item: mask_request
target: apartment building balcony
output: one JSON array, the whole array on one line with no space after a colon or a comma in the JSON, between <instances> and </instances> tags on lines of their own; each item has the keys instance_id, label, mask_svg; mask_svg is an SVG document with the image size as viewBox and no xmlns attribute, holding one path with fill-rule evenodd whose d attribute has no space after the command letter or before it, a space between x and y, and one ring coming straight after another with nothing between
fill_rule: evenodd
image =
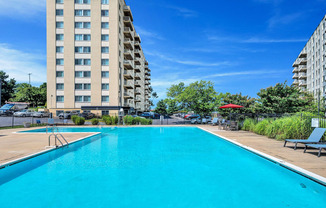
<instances>
[{"instance_id":1,"label":"apartment building balcony","mask_svg":"<svg viewBox=\"0 0 326 208\"><path fill-rule=\"evenodd\" d=\"M129 27L124 27L124 35L129 38L130 38L134 37L132 35L133 32L131 28Z\"/></svg>"},{"instance_id":2,"label":"apartment building balcony","mask_svg":"<svg viewBox=\"0 0 326 208\"><path fill-rule=\"evenodd\" d=\"M300 71L299 70L298 67L295 67L292 71L292 73L296 73Z\"/></svg>"},{"instance_id":3,"label":"apartment building balcony","mask_svg":"<svg viewBox=\"0 0 326 208\"><path fill-rule=\"evenodd\" d=\"M295 73L292 77L292 79L298 79L299 76L298 73Z\"/></svg>"},{"instance_id":4,"label":"apartment building balcony","mask_svg":"<svg viewBox=\"0 0 326 208\"><path fill-rule=\"evenodd\" d=\"M140 55L141 50L137 49L135 49L134 52L135 56L139 58L141 57L141 53Z\"/></svg>"},{"instance_id":5,"label":"apartment building balcony","mask_svg":"<svg viewBox=\"0 0 326 208\"><path fill-rule=\"evenodd\" d=\"M140 95L141 94L141 90L137 89L135 91L135 95Z\"/></svg>"},{"instance_id":6,"label":"apartment building balcony","mask_svg":"<svg viewBox=\"0 0 326 208\"><path fill-rule=\"evenodd\" d=\"M299 58L303 58L307 57L307 52L302 52L299 54Z\"/></svg>"},{"instance_id":7,"label":"apartment building balcony","mask_svg":"<svg viewBox=\"0 0 326 208\"><path fill-rule=\"evenodd\" d=\"M133 52L131 50L125 49L124 51L124 55L126 59L131 60L133 60Z\"/></svg>"},{"instance_id":8,"label":"apartment building balcony","mask_svg":"<svg viewBox=\"0 0 326 208\"><path fill-rule=\"evenodd\" d=\"M150 75L152 74L150 72L146 70L145 75L151 76Z\"/></svg>"},{"instance_id":9,"label":"apartment building balcony","mask_svg":"<svg viewBox=\"0 0 326 208\"><path fill-rule=\"evenodd\" d=\"M135 73L135 79L137 80L141 80L141 74L139 73Z\"/></svg>"},{"instance_id":10,"label":"apartment building balcony","mask_svg":"<svg viewBox=\"0 0 326 208\"><path fill-rule=\"evenodd\" d=\"M293 67L298 67L299 65L299 63L298 59L296 59L292 66Z\"/></svg>"},{"instance_id":11,"label":"apartment building balcony","mask_svg":"<svg viewBox=\"0 0 326 208\"><path fill-rule=\"evenodd\" d=\"M124 70L124 78L127 79L133 79L133 74L131 70Z\"/></svg>"},{"instance_id":12,"label":"apartment building balcony","mask_svg":"<svg viewBox=\"0 0 326 208\"><path fill-rule=\"evenodd\" d=\"M148 65L148 61L146 59L145 61L145 65Z\"/></svg>"},{"instance_id":13,"label":"apartment building balcony","mask_svg":"<svg viewBox=\"0 0 326 208\"><path fill-rule=\"evenodd\" d=\"M130 94L132 93L126 92L124 92L124 99L131 99L134 97Z\"/></svg>"},{"instance_id":14,"label":"apartment building balcony","mask_svg":"<svg viewBox=\"0 0 326 208\"><path fill-rule=\"evenodd\" d=\"M123 19L125 26L130 27L132 26L132 20L130 16L127 16L123 17Z\"/></svg>"},{"instance_id":15,"label":"apartment building balcony","mask_svg":"<svg viewBox=\"0 0 326 208\"><path fill-rule=\"evenodd\" d=\"M135 99L135 103L140 102L141 102L141 98L138 96L136 96Z\"/></svg>"},{"instance_id":16,"label":"apartment building balcony","mask_svg":"<svg viewBox=\"0 0 326 208\"><path fill-rule=\"evenodd\" d=\"M138 41L140 43L141 42L141 38L140 38L139 34L136 33L134 37L135 37L135 41Z\"/></svg>"},{"instance_id":17,"label":"apartment building balcony","mask_svg":"<svg viewBox=\"0 0 326 208\"><path fill-rule=\"evenodd\" d=\"M141 65L140 58L138 58L136 57L134 61L135 61L135 65Z\"/></svg>"},{"instance_id":18,"label":"apartment building balcony","mask_svg":"<svg viewBox=\"0 0 326 208\"><path fill-rule=\"evenodd\" d=\"M299 86L301 87L304 86L302 87L307 86L307 82L305 80L301 80L300 82L299 80Z\"/></svg>"},{"instance_id":19,"label":"apartment building balcony","mask_svg":"<svg viewBox=\"0 0 326 208\"><path fill-rule=\"evenodd\" d=\"M307 70L307 66L305 65L299 65L298 70L299 68L299 72L306 72Z\"/></svg>"},{"instance_id":20,"label":"apartment building balcony","mask_svg":"<svg viewBox=\"0 0 326 208\"><path fill-rule=\"evenodd\" d=\"M145 76L145 80L151 80L150 76Z\"/></svg>"},{"instance_id":21,"label":"apartment building balcony","mask_svg":"<svg viewBox=\"0 0 326 208\"><path fill-rule=\"evenodd\" d=\"M294 86L295 85L298 85L299 83L299 81L297 79L293 81Z\"/></svg>"},{"instance_id":22,"label":"apartment building balcony","mask_svg":"<svg viewBox=\"0 0 326 208\"><path fill-rule=\"evenodd\" d=\"M124 67L128 69L133 69L133 62L129 60L124 60L123 64L124 62Z\"/></svg>"},{"instance_id":23,"label":"apartment building balcony","mask_svg":"<svg viewBox=\"0 0 326 208\"><path fill-rule=\"evenodd\" d=\"M124 5L123 8L124 15L130 17L131 19L132 22L133 20L133 16L131 11L130 6Z\"/></svg>"},{"instance_id":24,"label":"apartment building balcony","mask_svg":"<svg viewBox=\"0 0 326 208\"><path fill-rule=\"evenodd\" d=\"M135 87L141 87L142 85L143 84L139 81L135 81L134 83Z\"/></svg>"},{"instance_id":25,"label":"apartment building balcony","mask_svg":"<svg viewBox=\"0 0 326 208\"><path fill-rule=\"evenodd\" d=\"M307 64L307 58L306 57L304 58L300 58L299 65L303 65Z\"/></svg>"},{"instance_id":26,"label":"apartment building balcony","mask_svg":"<svg viewBox=\"0 0 326 208\"><path fill-rule=\"evenodd\" d=\"M125 80L124 83L124 88L129 89L133 89L133 85L132 81L129 81Z\"/></svg>"},{"instance_id":27,"label":"apartment building balcony","mask_svg":"<svg viewBox=\"0 0 326 208\"><path fill-rule=\"evenodd\" d=\"M132 43L132 39L128 38L124 38L124 43L125 47L129 49L133 49Z\"/></svg>"},{"instance_id":28,"label":"apartment building balcony","mask_svg":"<svg viewBox=\"0 0 326 208\"><path fill-rule=\"evenodd\" d=\"M136 72L141 72L140 67L141 66L136 66L134 67L135 71Z\"/></svg>"},{"instance_id":29,"label":"apartment building balcony","mask_svg":"<svg viewBox=\"0 0 326 208\"><path fill-rule=\"evenodd\" d=\"M305 73L299 73L299 79L307 79L307 74Z\"/></svg>"},{"instance_id":30,"label":"apartment building balcony","mask_svg":"<svg viewBox=\"0 0 326 208\"><path fill-rule=\"evenodd\" d=\"M150 85L150 82L149 81L145 81L145 85Z\"/></svg>"}]
</instances>

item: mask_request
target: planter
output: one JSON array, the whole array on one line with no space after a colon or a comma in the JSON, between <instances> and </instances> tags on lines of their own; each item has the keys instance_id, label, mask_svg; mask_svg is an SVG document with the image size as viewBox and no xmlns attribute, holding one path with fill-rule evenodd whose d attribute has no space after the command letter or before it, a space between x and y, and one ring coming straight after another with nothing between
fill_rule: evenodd
<instances>
[{"instance_id":1,"label":"planter","mask_svg":"<svg viewBox=\"0 0 326 208\"><path fill-rule=\"evenodd\" d=\"M31 123L25 122L23 124L25 128L30 128L31 127Z\"/></svg>"}]
</instances>

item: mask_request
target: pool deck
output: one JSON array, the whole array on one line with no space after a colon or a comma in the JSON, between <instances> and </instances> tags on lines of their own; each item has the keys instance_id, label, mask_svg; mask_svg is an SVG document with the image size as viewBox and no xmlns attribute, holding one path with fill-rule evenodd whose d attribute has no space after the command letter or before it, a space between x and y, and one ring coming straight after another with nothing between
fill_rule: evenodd
<instances>
[{"instance_id":1,"label":"pool deck","mask_svg":"<svg viewBox=\"0 0 326 208\"><path fill-rule=\"evenodd\" d=\"M317 150L313 149L307 150L307 153L303 153L303 145L298 145L298 150L293 150L293 146L290 142L287 147L283 147L284 142L268 138L267 137L244 131L224 131L215 126L205 125L199 125L198 127L211 132L219 136L225 137L229 139L274 157L302 168L306 170L326 178L326 153L323 151L321 157L317 158ZM31 130L32 128L28 129L16 129L0 130L0 165L23 157L43 151L48 144L48 135L43 133L34 133L36 134L28 133L27 134L21 133L15 133L18 131ZM93 135L93 133L63 133L64 137L70 142L72 142L88 136ZM167 126L171 128L171 125Z\"/></svg>"},{"instance_id":2,"label":"pool deck","mask_svg":"<svg viewBox=\"0 0 326 208\"><path fill-rule=\"evenodd\" d=\"M35 133L36 134L27 133L29 134L19 133L14 133L18 131L28 130L35 129L31 128L29 129L16 129L0 130L0 165L4 164L4 163L18 159L26 156L46 150L45 146L48 146L48 138L49 134ZM67 133L63 135L69 143L77 140L81 138L93 135L93 133L76 133L72 134ZM51 140L53 146L53 136ZM52 149L51 147L46 149Z\"/></svg>"},{"instance_id":3,"label":"pool deck","mask_svg":"<svg viewBox=\"0 0 326 208\"><path fill-rule=\"evenodd\" d=\"M219 136L225 137L229 139L264 153L292 164L302 168L316 174L326 178L326 151L324 150L319 158L317 156L319 150L313 149L308 149L306 153L303 153L304 145L298 144L297 150L293 150L293 143L288 143L286 147L283 147L284 142L269 138L265 136L258 135L254 133L245 131L229 131L219 130L219 128L215 126L209 126L198 126Z\"/></svg>"}]
</instances>

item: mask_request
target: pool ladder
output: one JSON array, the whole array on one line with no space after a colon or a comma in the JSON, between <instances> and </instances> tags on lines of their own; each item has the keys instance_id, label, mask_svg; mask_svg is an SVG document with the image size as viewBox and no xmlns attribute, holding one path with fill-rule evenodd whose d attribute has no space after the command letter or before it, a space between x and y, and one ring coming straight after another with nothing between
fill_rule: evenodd
<instances>
[{"instance_id":1,"label":"pool ladder","mask_svg":"<svg viewBox=\"0 0 326 208\"><path fill-rule=\"evenodd\" d=\"M59 130L56 126L52 126L50 129L52 130L52 133L49 135L48 140L48 144L49 142L48 147L54 147L53 146L51 146L51 137L54 137L55 141L55 146L54 146L56 148L66 146L70 145L69 144L67 140L65 138L59 131ZM46 132L47 134L48 132L48 127L47 125ZM58 145L60 142L61 146ZM55 131L56 129L56 133Z\"/></svg>"}]
</instances>

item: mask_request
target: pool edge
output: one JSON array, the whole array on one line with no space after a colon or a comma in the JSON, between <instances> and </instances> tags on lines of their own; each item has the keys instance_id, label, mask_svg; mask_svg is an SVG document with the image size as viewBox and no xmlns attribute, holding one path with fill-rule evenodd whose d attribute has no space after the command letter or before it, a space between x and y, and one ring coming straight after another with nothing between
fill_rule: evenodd
<instances>
[{"instance_id":1,"label":"pool edge","mask_svg":"<svg viewBox=\"0 0 326 208\"><path fill-rule=\"evenodd\" d=\"M307 170L295 165L275 157L267 154L245 145L220 135L217 133L215 133L201 127L197 126L197 128L219 137L227 141L244 149L257 155L275 163L283 167L303 176L312 180L324 186L326 186L326 178Z\"/></svg>"},{"instance_id":2,"label":"pool edge","mask_svg":"<svg viewBox=\"0 0 326 208\"><path fill-rule=\"evenodd\" d=\"M59 147L60 148L52 148L41 151L31 154L28 155L17 159L6 162L2 164L0 164L0 170L5 168L16 164L33 158L39 156L56 150L63 147ZM97 135L101 134L101 132L97 132L90 135L80 138L69 143L69 145L83 140ZM91 131L90 133L92 133ZM66 146L62 146L64 147Z\"/></svg>"}]
</instances>

